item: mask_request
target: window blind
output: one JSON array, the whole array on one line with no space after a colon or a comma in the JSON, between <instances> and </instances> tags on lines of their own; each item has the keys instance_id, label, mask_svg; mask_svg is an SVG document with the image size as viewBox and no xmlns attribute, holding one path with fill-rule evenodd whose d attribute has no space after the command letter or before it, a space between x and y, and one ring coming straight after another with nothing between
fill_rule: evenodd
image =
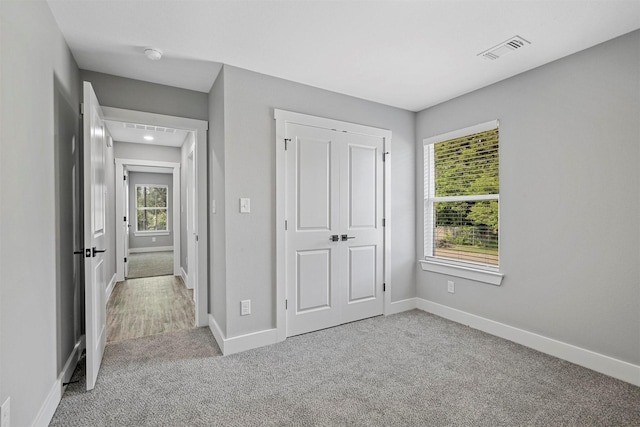
<instances>
[{"instance_id":1,"label":"window blind","mask_svg":"<svg viewBox=\"0 0 640 427\"><path fill-rule=\"evenodd\" d=\"M497 126L492 128L450 139L439 140L425 145L424 155L425 159L425 257L468 263L480 264L490 267L497 267L499 263L499 135Z\"/></svg>"}]
</instances>

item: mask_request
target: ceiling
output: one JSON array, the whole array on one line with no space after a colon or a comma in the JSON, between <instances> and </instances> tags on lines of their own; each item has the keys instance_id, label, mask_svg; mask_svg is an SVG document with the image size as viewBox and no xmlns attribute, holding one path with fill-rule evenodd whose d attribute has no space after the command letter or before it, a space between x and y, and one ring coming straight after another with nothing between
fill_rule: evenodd
<instances>
[{"instance_id":1,"label":"ceiling","mask_svg":"<svg viewBox=\"0 0 640 427\"><path fill-rule=\"evenodd\" d=\"M640 28L640 0L555 0L384 1L272 0L182 0L156 1L47 0L52 12L80 68L208 93L222 63L414 111L418 111ZM532 43L497 60L489 60L477 55L517 34ZM150 61L142 54L145 47L159 48L165 53L161 61Z\"/></svg>"},{"instance_id":2,"label":"ceiling","mask_svg":"<svg viewBox=\"0 0 640 427\"><path fill-rule=\"evenodd\" d=\"M118 122L118 121L105 120L105 123L114 141L121 142L156 145L175 147L181 147L189 131L184 130L140 124ZM145 137L149 137L154 139L145 139Z\"/></svg>"}]
</instances>

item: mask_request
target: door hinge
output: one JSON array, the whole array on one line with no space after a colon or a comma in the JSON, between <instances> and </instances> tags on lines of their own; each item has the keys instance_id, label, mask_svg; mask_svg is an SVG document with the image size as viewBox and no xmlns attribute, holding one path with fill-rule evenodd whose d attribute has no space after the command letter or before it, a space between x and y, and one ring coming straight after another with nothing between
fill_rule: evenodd
<instances>
[{"instance_id":1,"label":"door hinge","mask_svg":"<svg viewBox=\"0 0 640 427\"><path fill-rule=\"evenodd\" d=\"M127 257L125 257L124 260L125 263L127 263Z\"/></svg>"},{"instance_id":2,"label":"door hinge","mask_svg":"<svg viewBox=\"0 0 640 427\"><path fill-rule=\"evenodd\" d=\"M285 310L289 309L288 308L288 300L285 300Z\"/></svg>"},{"instance_id":3,"label":"door hinge","mask_svg":"<svg viewBox=\"0 0 640 427\"><path fill-rule=\"evenodd\" d=\"M292 141L291 140L290 138L286 138L284 139L285 145L285 150L289 149L288 148L288 143Z\"/></svg>"},{"instance_id":4,"label":"door hinge","mask_svg":"<svg viewBox=\"0 0 640 427\"><path fill-rule=\"evenodd\" d=\"M125 174L123 177L124 182L125 181L127 180L127 176Z\"/></svg>"},{"instance_id":5,"label":"door hinge","mask_svg":"<svg viewBox=\"0 0 640 427\"><path fill-rule=\"evenodd\" d=\"M389 153L391 152L384 152L383 155L383 162L387 161L386 160L386 157L391 154Z\"/></svg>"},{"instance_id":6,"label":"door hinge","mask_svg":"<svg viewBox=\"0 0 640 427\"><path fill-rule=\"evenodd\" d=\"M84 103L80 103L80 114L84 114Z\"/></svg>"},{"instance_id":7,"label":"door hinge","mask_svg":"<svg viewBox=\"0 0 640 427\"><path fill-rule=\"evenodd\" d=\"M127 218L125 215L124 217L124 222L128 221L127 220Z\"/></svg>"},{"instance_id":8,"label":"door hinge","mask_svg":"<svg viewBox=\"0 0 640 427\"><path fill-rule=\"evenodd\" d=\"M288 230L288 222L289 221L285 220L285 231Z\"/></svg>"},{"instance_id":9,"label":"door hinge","mask_svg":"<svg viewBox=\"0 0 640 427\"><path fill-rule=\"evenodd\" d=\"M386 292L386 283L383 283L383 292Z\"/></svg>"},{"instance_id":10,"label":"door hinge","mask_svg":"<svg viewBox=\"0 0 640 427\"><path fill-rule=\"evenodd\" d=\"M384 217L382 220L382 226L385 227L386 227L386 220Z\"/></svg>"}]
</instances>

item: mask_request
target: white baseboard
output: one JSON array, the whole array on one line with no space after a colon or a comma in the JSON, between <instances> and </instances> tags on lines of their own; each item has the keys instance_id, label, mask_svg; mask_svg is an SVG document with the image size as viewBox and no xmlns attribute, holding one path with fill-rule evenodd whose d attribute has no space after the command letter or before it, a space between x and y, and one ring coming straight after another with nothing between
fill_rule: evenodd
<instances>
[{"instance_id":1,"label":"white baseboard","mask_svg":"<svg viewBox=\"0 0 640 427\"><path fill-rule=\"evenodd\" d=\"M485 318L420 298L416 298L417 308L436 315L511 341L550 355L638 386L640 386L640 366L626 362L601 354L508 325Z\"/></svg>"},{"instance_id":2,"label":"white baseboard","mask_svg":"<svg viewBox=\"0 0 640 427\"><path fill-rule=\"evenodd\" d=\"M278 342L277 337L277 329L272 329L260 331L231 338L225 338L224 335L211 314L209 314L209 326L224 356L225 355L229 355L252 349L274 344Z\"/></svg>"},{"instance_id":3,"label":"white baseboard","mask_svg":"<svg viewBox=\"0 0 640 427\"><path fill-rule=\"evenodd\" d=\"M129 248L129 254L138 253L160 252L168 251L172 251L174 250L174 246L160 246L158 247L153 247L133 248Z\"/></svg>"},{"instance_id":4,"label":"white baseboard","mask_svg":"<svg viewBox=\"0 0 640 427\"><path fill-rule=\"evenodd\" d=\"M75 346L58 377L52 386L35 419L32 425L34 427L44 427L48 426L61 400L65 386L62 385L69 381L76 367L78 361L85 347L85 336L82 336Z\"/></svg>"},{"instance_id":5,"label":"white baseboard","mask_svg":"<svg viewBox=\"0 0 640 427\"><path fill-rule=\"evenodd\" d=\"M391 302L385 311L385 315L390 315L415 309L417 308L416 298L411 298L407 299L394 302Z\"/></svg>"},{"instance_id":6,"label":"white baseboard","mask_svg":"<svg viewBox=\"0 0 640 427\"><path fill-rule=\"evenodd\" d=\"M108 301L112 293L114 288L117 281L117 279L116 274L114 274L111 279L106 289L106 301Z\"/></svg>"}]
</instances>

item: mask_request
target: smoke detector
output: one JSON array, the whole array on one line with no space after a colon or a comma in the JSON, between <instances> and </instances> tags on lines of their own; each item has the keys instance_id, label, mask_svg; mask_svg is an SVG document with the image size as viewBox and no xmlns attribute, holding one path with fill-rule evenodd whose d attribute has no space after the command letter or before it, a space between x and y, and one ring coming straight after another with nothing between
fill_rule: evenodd
<instances>
[{"instance_id":1,"label":"smoke detector","mask_svg":"<svg viewBox=\"0 0 640 427\"><path fill-rule=\"evenodd\" d=\"M148 59L155 61L160 60L162 57L163 53L161 50L154 48L145 48L144 52Z\"/></svg>"},{"instance_id":2,"label":"smoke detector","mask_svg":"<svg viewBox=\"0 0 640 427\"><path fill-rule=\"evenodd\" d=\"M523 38L517 35L489 49L478 54L477 56L481 56L487 59L491 60L495 60L509 53L519 49L531 43Z\"/></svg>"}]
</instances>

